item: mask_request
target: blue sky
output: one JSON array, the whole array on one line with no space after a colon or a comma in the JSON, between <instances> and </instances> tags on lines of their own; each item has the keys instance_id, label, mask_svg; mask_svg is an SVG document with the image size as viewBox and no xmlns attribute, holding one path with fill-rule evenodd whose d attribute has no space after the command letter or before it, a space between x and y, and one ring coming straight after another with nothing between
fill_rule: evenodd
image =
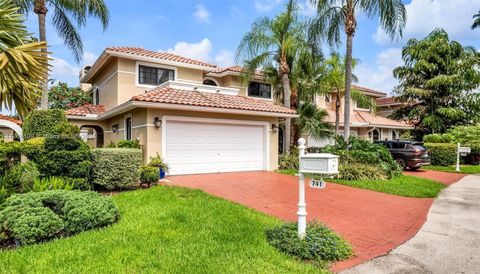
<instances>
[{"instance_id":1,"label":"blue sky","mask_svg":"<svg viewBox=\"0 0 480 274\"><path fill-rule=\"evenodd\" d=\"M84 64L91 64L101 53L106 46L134 46L143 47L147 49L169 51L225 66L234 64L234 52L243 34L248 30L255 19L262 16L273 16L283 10L286 0L161 0L105 0L111 12L108 30L104 31L97 20L91 19L81 33L84 43L84 58L82 63L77 64L71 54L57 35L48 18L47 36L54 59L51 78L78 86L78 70ZM401 64L401 48L409 38L422 38L436 27L446 28L453 39L480 49L480 30L471 31L472 15L480 9L480 0L405 0L408 17L404 38L391 42L378 27L378 18L368 18L359 14L357 31L354 42L354 56L361 61L355 72L359 79L360 85L388 92L397 84L391 73L393 68ZM315 12L308 0L298 0L303 16L311 16ZM36 35L37 31L37 18L32 13L27 20L28 29ZM341 47L340 52L345 52Z\"/></svg>"}]
</instances>

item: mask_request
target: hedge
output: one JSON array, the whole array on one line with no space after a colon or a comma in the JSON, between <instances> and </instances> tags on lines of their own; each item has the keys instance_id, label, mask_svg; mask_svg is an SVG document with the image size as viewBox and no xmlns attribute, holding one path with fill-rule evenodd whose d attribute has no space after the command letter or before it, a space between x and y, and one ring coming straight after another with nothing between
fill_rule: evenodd
<instances>
[{"instance_id":1,"label":"hedge","mask_svg":"<svg viewBox=\"0 0 480 274\"><path fill-rule=\"evenodd\" d=\"M45 137L55 134L55 126L59 124L66 123L68 122L65 114L63 110L54 110L35 110L30 113L25 119L22 126L24 138L29 139L37 137Z\"/></svg>"},{"instance_id":2,"label":"hedge","mask_svg":"<svg viewBox=\"0 0 480 274\"><path fill-rule=\"evenodd\" d=\"M127 188L131 186L135 183L139 182L140 178L140 169L142 162L142 151L138 149L116 148L100 148L92 150L92 174L91 179L93 183L109 189L116 189Z\"/></svg>"},{"instance_id":3,"label":"hedge","mask_svg":"<svg viewBox=\"0 0 480 274\"><path fill-rule=\"evenodd\" d=\"M454 164L456 161L457 154L456 153L457 145L453 144L445 143L425 143L424 145L428 150L431 156L431 161L432 165L448 166Z\"/></svg>"},{"instance_id":4,"label":"hedge","mask_svg":"<svg viewBox=\"0 0 480 274\"><path fill-rule=\"evenodd\" d=\"M36 243L59 236L76 234L83 231L95 228L109 225L117 221L119 217L118 209L110 198L91 191L74 191L58 190L56 191L32 192L31 193L15 195L8 198L5 209L0 212L0 243L6 244L14 242L23 245Z\"/></svg>"}]
</instances>

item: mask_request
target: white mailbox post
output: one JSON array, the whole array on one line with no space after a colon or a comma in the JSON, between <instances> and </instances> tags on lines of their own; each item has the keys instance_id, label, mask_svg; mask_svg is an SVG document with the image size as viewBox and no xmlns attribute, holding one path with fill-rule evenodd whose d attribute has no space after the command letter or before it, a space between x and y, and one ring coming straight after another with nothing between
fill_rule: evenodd
<instances>
[{"instance_id":1,"label":"white mailbox post","mask_svg":"<svg viewBox=\"0 0 480 274\"><path fill-rule=\"evenodd\" d=\"M307 216L305 197L305 180L304 173L315 174L319 174L328 177L338 174L338 160L339 156L327 153L305 154L305 139L301 137L298 141L299 157L299 198L297 216L298 214L298 235L301 239L305 237L306 227L306 214ZM324 188L325 186L323 180L317 181L312 180L311 187L318 188Z\"/></svg>"}]
</instances>

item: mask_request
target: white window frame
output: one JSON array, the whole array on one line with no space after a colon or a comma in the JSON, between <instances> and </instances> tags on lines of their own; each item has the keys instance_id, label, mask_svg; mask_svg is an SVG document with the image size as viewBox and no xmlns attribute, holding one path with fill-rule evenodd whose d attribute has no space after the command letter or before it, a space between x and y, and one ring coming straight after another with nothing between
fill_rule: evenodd
<instances>
[{"instance_id":1,"label":"white window frame","mask_svg":"<svg viewBox=\"0 0 480 274\"><path fill-rule=\"evenodd\" d=\"M264 81L250 80L247 84L246 89L246 93L247 97L256 99L269 101L273 101L273 85L270 83ZM265 98L261 97L251 96L249 94L249 86L250 82L254 82L266 84L269 84L271 88L270 93L270 98Z\"/></svg>"},{"instance_id":2,"label":"white window frame","mask_svg":"<svg viewBox=\"0 0 480 274\"><path fill-rule=\"evenodd\" d=\"M127 119L130 118L130 130L131 138L130 140L133 140L133 118L132 114L126 114L124 117L124 128L123 126L124 132L124 140L128 140L127 137Z\"/></svg>"},{"instance_id":3,"label":"white window frame","mask_svg":"<svg viewBox=\"0 0 480 274\"><path fill-rule=\"evenodd\" d=\"M139 83L139 66L145 66L149 67L165 69L172 70L174 71L174 80L172 81L177 81L178 77L178 71L177 67L162 65L163 64L158 64L145 62L137 61L135 65L135 87L152 88L153 88L159 85L151 85L143 84Z\"/></svg>"}]
</instances>

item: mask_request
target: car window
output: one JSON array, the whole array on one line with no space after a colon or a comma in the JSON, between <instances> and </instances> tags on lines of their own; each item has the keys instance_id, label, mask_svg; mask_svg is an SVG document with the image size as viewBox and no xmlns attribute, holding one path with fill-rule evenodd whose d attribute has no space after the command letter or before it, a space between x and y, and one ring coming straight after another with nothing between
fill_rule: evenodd
<instances>
[{"instance_id":1,"label":"car window","mask_svg":"<svg viewBox=\"0 0 480 274\"><path fill-rule=\"evenodd\" d=\"M416 145L412 146L416 149L424 151L422 150L428 150L426 148L420 145Z\"/></svg>"},{"instance_id":2,"label":"car window","mask_svg":"<svg viewBox=\"0 0 480 274\"><path fill-rule=\"evenodd\" d=\"M392 149L403 149L405 148L405 144L403 143L392 143Z\"/></svg>"}]
</instances>

